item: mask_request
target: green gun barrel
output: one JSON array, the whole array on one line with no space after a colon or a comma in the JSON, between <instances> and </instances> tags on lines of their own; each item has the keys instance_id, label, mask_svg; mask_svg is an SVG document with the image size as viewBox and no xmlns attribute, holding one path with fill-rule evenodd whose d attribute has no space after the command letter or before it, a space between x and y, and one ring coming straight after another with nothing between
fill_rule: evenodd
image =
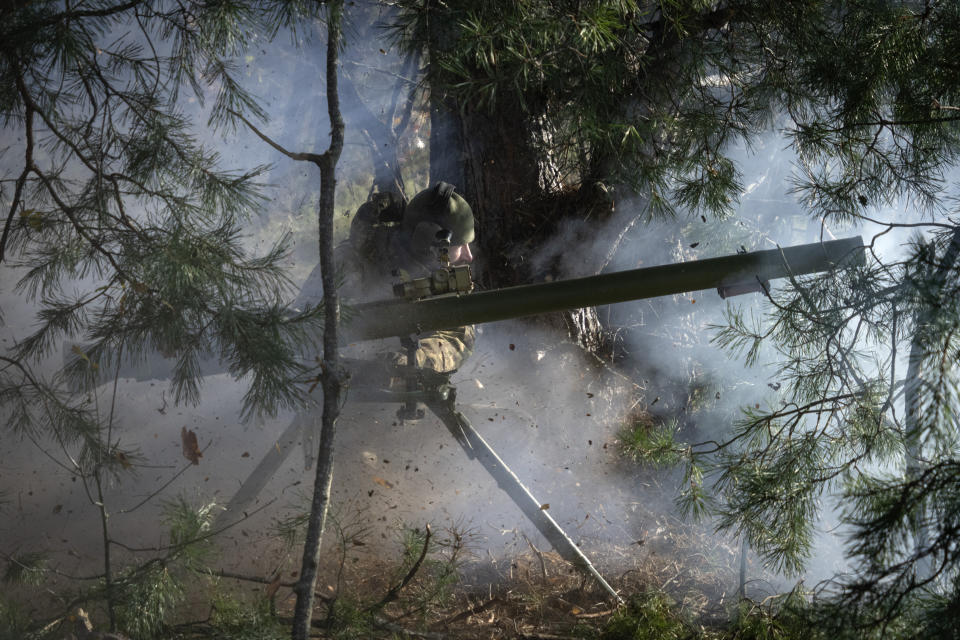
<instances>
[{"instance_id":1,"label":"green gun barrel","mask_svg":"<svg viewBox=\"0 0 960 640\"><path fill-rule=\"evenodd\" d=\"M380 301L356 305L350 321L342 328L345 343L427 332L557 311L595 306L713 288L717 288L722 297L761 290L769 280L828 271L843 265L864 263L864 246L861 236L844 239L658 266L554 282L526 285L459 295L440 296L416 301L402 300Z\"/></svg>"}]
</instances>

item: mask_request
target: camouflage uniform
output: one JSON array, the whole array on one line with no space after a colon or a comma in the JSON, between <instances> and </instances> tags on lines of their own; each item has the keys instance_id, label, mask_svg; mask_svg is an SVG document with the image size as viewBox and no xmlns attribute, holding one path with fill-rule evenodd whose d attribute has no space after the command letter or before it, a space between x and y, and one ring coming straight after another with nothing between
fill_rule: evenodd
<instances>
[{"instance_id":1,"label":"camouflage uniform","mask_svg":"<svg viewBox=\"0 0 960 640\"><path fill-rule=\"evenodd\" d=\"M359 208L353 220L349 238L335 248L335 260L339 270L338 281L342 282L340 292L346 303L388 299L393 296L392 285L398 278L396 271L401 270L411 278L425 277L438 267L435 257L415 250L410 244L410 235L403 233L400 223L404 209L402 201L391 194L375 194L373 198ZM441 373L450 373L459 368L472 352L476 333L473 325L455 329L432 332L420 336L416 356L416 366ZM322 283L320 269L318 264L308 277L294 305L302 308L305 304L318 304L322 297ZM407 364L407 352L395 350L384 351L382 345L374 357L396 364ZM358 349L360 357L370 357L370 347Z\"/></svg>"}]
</instances>

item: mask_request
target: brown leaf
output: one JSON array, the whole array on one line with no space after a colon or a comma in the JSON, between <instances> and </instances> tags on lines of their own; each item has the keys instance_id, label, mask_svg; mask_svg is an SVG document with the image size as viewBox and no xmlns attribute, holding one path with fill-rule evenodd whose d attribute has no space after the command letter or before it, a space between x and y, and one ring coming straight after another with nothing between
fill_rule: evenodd
<instances>
[{"instance_id":1,"label":"brown leaf","mask_svg":"<svg viewBox=\"0 0 960 640\"><path fill-rule=\"evenodd\" d=\"M243 458L247 458L250 457L250 453L247 451L246 451L241 454L242 459Z\"/></svg>"},{"instance_id":2,"label":"brown leaf","mask_svg":"<svg viewBox=\"0 0 960 640\"><path fill-rule=\"evenodd\" d=\"M53 507L53 513L55 514L59 514L62 510L63 506L62 504L58 504Z\"/></svg>"},{"instance_id":3,"label":"brown leaf","mask_svg":"<svg viewBox=\"0 0 960 640\"><path fill-rule=\"evenodd\" d=\"M114 456L124 469L129 469L133 466L124 452L120 451L116 451Z\"/></svg>"},{"instance_id":4,"label":"brown leaf","mask_svg":"<svg viewBox=\"0 0 960 640\"><path fill-rule=\"evenodd\" d=\"M375 483L379 484L385 488L391 489L393 488L393 484L386 480L382 478L378 477L374 477L373 479Z\"/></svg>"},{"instance_id":5,"label":"brown leaf","mask_svg":"<svg viewBox=\"0 0 960 640\"><path fill-rule=\"evenodd\" d=\"M185 425L181 431L182 450L183 456L193 464L198 466L202 453L199 448L196 434L192 430L188 430Z\"/></svg>"},{"instance_id":6,"label":"brown leaf","mask_svg":"<svg viewBox=\"0 0 960 640\"><path fill-rule=\"evenodd\" d=\"M545 503L540 506L540 510L547 510L550 508L550 504L549 503Z\"/></svg>"},{"instance_id":7,"label":"brown leaf","mask_svg":"<svg viewBox=\"0 0 960 640\"><path fill-rule=\"evenodd\" d=\"M272 599L275 595L281 584L281 576L279 573L265 590L264 595L268 600Z\"/></svg>"}]
</instances>

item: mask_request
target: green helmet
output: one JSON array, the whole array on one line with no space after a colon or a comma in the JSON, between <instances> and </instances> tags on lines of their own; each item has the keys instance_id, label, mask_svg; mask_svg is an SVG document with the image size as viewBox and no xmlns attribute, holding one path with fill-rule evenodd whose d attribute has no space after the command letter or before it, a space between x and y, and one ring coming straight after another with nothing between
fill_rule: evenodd
<instances>
[{"instance_id":1,"label":"green helmet","mask_svg":"<svg viewBox=\"0 0 960 640\"><path fill-rule=\"evenodd\" d=\"M474 239L474 217L470 206L460 195L454 192L454 187L443 181L416 194L407 205L401 224L401 229L413 239L416 235L417 226L426 223L436 225L451 232L450 242L453 246L471 243Z\"/></svg>"}]
</instances>

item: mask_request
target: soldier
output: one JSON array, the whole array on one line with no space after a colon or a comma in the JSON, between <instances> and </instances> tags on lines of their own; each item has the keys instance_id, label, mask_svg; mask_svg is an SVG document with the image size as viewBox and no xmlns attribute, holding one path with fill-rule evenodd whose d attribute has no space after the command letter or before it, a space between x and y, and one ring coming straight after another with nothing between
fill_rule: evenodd
<instances>
[{"instance_id":1,"label":"soldier","mask_svg":"<svg viewBox=\"0 0 960 640\"><path fill-rule=\"evenodd\" d=\"M338 278L342 283L340 291L347 304L388 298L392 295L392 285L400 276L412 278L427 276L438 267L438 239L449 238L448 256L451 265L471 263L473 259L469 244L475 239L474 218L470 207L449 183L441 182L418 193L406 205L396 194L376 194L358 210L352 222L349 238L335 248L335 257L339 271ZM475 328L469 326L451 330L434 332L420 336L415 365L441 373L450 373L456 370L471 353L475 338ZM319 264L307 278L294 305L300 308L308 304L319 304L323 290ZM406 364L406 353L392 351L377 355L395 364Z\"/></svg>"}]
</instances>

